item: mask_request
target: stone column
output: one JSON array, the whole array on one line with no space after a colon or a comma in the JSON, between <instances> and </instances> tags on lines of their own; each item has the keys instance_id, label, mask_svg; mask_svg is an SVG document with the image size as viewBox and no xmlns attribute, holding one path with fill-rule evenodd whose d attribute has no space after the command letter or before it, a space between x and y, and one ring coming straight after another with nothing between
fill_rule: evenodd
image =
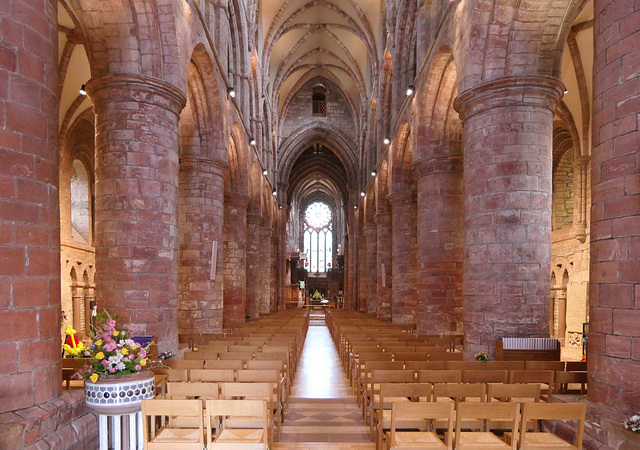
<instances>
[{"instance_id":1,"label":"stone column","mask_svg":"<svg viewBox=\"0 0 640 450\"><path fill-rule=\"evenodd\" d=\"M247 226L246 231L247 235L246 248L246 280L247 302L247 315L251 318L258 318L260 313L259 301L260 295L260 271L261 265L260 254L261 234L260 230L262 221L262 215L256 214L247 214Z\"/></svg>"},{"instance_id":2,"label":"stone column","mask_svg":"<svg viewBox=\"0 0 640 450\"><path fill-rule=\"evenodd\" d=\"M355 282L357 278L355 272L356 262L355 258L356 254L356 248L357 236L355 222L355 210L351 207L346 206L345 215L348 225L349 234L348 235L348 240L345 244L345 290L346 288L345 308L353 310L355 309L357 294L357 290Z\"/></svg>"},{"instance_id":3,"label":"stone column","mask_svg":"<svg viewBox=\"0 0 640 450\"><path fill-rule=\"evenodd\" d=\"M392 246L391 213L387 211L383 212L379 212L376 216L377 240L377 294L378 304L377 317L384 320L391 319L392 285Z\"/></svg>"},{"instance_id":4,"label":"stone column","mask_svg":"<svg viewBox=\"0 0 640 450\"><path fill-rule=\"evenodd\" d=\"M223 327L228 328L233 325L245 322L247 310L246 269L246 241L248 196L243 194L225 193L224 198L224 266L223 270L224 276L223 307Z\"/></svg>"},{"instance_id":5,"label":"stone column","mask_svg":"<svg viewBox=\"0 0 640 450\"><path fill-rule=\"evenodd\" d=\"M83 288L79 286L71 286L72 296L73 322L73 327L76 331L78 336L79 337L83 335L84 328L84 318L83 314L84 304L84 297Z\"/></svg>"},{"instance_id":6,"label":"stone column","mask_svg":"<svg viewBox=\"0 0 640 450\"><path fill-rule=\"evenodd\" d=\"M272 243L273 229L270 227L260 227L260 256L259 285L259 314L268 314L271 309L270 305L271 301L272 281L272 276L271 271L273 266L272 255Z\"/></svg>"},{"instance_id":7,"label":"stone column","mask_svg":"<svg viewBox=\"0 0 640 450\"><path fill-rule=\"evenodd\" d=\"M585 242L587 234L587 217L590 209L588 203L589 199L588 192L588 170L590 162L590 158L584 156L576 158L573 171L574 186L573 191L573 227L576 238L581 242Z\"/></svg>"},{"instance_id":8,"label":"stone column","mask_svg":"<svg viewBox=\"0 0 640 450\"><path fill-rule=\"evenodd\" d=\"M269 260L270 268L270 311L277 311L278 307L277 299L278 287L278 239L276 235L272 235L271 242L271 256Z\"/></svg>"},{"instance_id":9,"label":"stone column","mask_svg":"<svg viewBox=\"0 0 640 450\"><path fill-rule=\"evenodd\" d=\"M377 273L376 269L377 261L377 235L376 228L373 224L369 226L365 226L364 232L366 244L366 272L368 297L367 312L375 316L377 311Z\"/></svg>"},{"instance_id":10,"label":"stone column","mask_svg":"<svg viewBox=\"0 0 640 450\"><path fill-rule=\"evenodd\" d=\"M417 332L423 334L438 334L462 331L463 277L463 187L462 156L446 155L432 157L414 162L413 166L417 176L417 287L418 309Z\"/></svg>"},{"instance_id":11,"label":"stone column","mask_svg":"<svg viewBox=\"0 0 640 450\"><path fill-rule=\"evenodd\" d=\"M183 156L180 160L180 171L179 242L179 316L178 323L180 332L200 332L204 330L213 333L222 331L223 307L223 254L224 178L227 167L227 162L194 156ZM217 247L215 279L211 279L212 254L214 241Z\"/></svg>"},{"instance_id":12,"label":"stone column","mask_svg":"<svg viewBox=\"0 0 640 450\"><path fill-rule=\"evenodd\" d=\"M392 194L388 197L392 213L392 277L393 281L392 292L392 323L416 324L417 306L416 267L416 198L414 193L409 191Z\"/></svg>"},{"instance_id":13,"label":"stone column","mask_svg":"<svg viewBox=\"0 0 640 450\"><path fill-rule=\"evenodd\" d=\"M89 331L93 322L92 319L92 306L95 300L94 288L85 286L84 291L84 315L85 335L89 336Z\"/></svg>"},{"instance_id":14,"label":"stone column","mask_svg":"<svg viewBox=\"0 0 640 450\"><path fill-rule=\"evenodd\" d=\"M551 241L552 148L552 119L563 90L561 83L551 78L522 76L489 81L461 94L453 104L464 122L464 206L465 210L464 267L464 311L465 355L468 360L481 350L494 356L496 341L500 336L548 337Z\"/></svg>"},{"instance_id":15,"label":"stone column","mask_svg":"<svg viewBox=\"0 0 640 450\"><path fill-rule=\"evenodd\" d=\"M132 75L104 76L87 82L87 90L94 105L96 120L95 246L96 250L96 284L98 305L112 313L118 313L122 322L135 322L138 333L156 336L161 351L177 351L178 264L177 251L178 173L178 127L179 115L186 102L185 94L161 80Z\"/></svg>"},{"instance_id":16,"label":"stone column","mask_svg":"<svg viewBox=\"0 0 640 450\"><path fill-rule=\"evenodd\" d=\"M588 399L625 416L637 412L640 395L640 324L640 165L640 132L637 119L640 108L637 101L640 95L637 50L640 45L637 20L640 15L640 4L636 2L594 0L595 20L593 148L591 172L592 195L591 220L590 327L588 347L589 379ZM602 416L617 420L621 418L609 413Z\"/></svg>"},{"instance_id":17,"label":"stone column","mask_svg":"<svg viewBox=\"0 0 640 450\"><path fill-rule=\"evenodd\" d=\"M368 296L367 287L368 283L366 241L364 231L359 225L358 242L358 260L357 264L358 276L358 310L366 312L368 309L367 305L368 303Z\"/></svg>"},{"instance_id":18,"label":"stone column","mask_svg":"<svg viewBox=\"0 0 640 450\"><path fill-rule=\"evenodd\" d=\"M60 232L58 178L59 167L58 146L58 103L56 95L58 84L58 65L57 2L52 0L39 2L13 0L0 7L0 85L0 233L0 346L2 350L0 360L0 413L24 408L45 402L57 396L60 391ZM11 448L3 435L4 427L0 427L0 447Z\"/></svg>"}]
</instances>

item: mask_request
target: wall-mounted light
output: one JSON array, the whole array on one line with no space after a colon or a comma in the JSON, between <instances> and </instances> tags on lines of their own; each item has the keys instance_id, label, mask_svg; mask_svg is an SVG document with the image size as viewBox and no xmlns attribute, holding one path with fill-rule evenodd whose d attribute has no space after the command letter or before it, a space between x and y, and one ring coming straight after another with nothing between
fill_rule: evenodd
<instances>
[{"instance_id":1,"label":"wall-mounted light","mask_svg":"<svg viewBox=\"0 0 640 450\"><path fill-rule=\"evenodd\" d=\"M564 94L567 94L568 93L568 89L566 87L564 90Z\"/></svg>"},{"instance_id":2,"label":"wall-mounted light","mask_svg":"<svg viewBox=\"0 0 640 450\"><path fill-rule=\"evenodd\" d=\"M384 138L383 142L386 146L387 145L390 143L390 139L388 138Z\"/></svg>"},{"instance_id":3,"label":"wall-mounted light","mask_svg":"<svg viewBox=\"0 0 640 450\"><path fill-rule=\"evenodd\" d=\"M357 210L358 208L358 206L356 205L354 205L354 209Z\"/></svg>"},{"instance_id":4,"label":"wall-mounted light","mask_svg":"<svg viewBox=\"0 0 640 450\"><path fill-rule=\"evenodd\" d=\"M235 94L235 89L232 87L228 87L227 90L229 96L231 97L235 97L236 93Z\"/></svg>"},{"instance_id":5,"label":"wall-mounted light","mask_svg":"<svg viewBox=\"0 0 640 450\"><path fill-rule=\"evenodd\" d=\"M262 173L264 174L262 175L266 175L264 176L268 175L268 170L266 169L264 169Z\"/></svg>"},{"instance_id":6,"label":"wall-mounted light","mask_svg":"<svg viewBox=\"0 0 640 450\"><path fill-rule=\"evenodd\" d=\"M278 205L278 207L280 210L284 207L282 205Z\"/></svg>"},{"instance_id":7,"label":"wall-mounted light","mask_svg":"<svg viewBox=\"0 0 640 450\"><path fill-rule=\"evenodd\" d=\"M365 197L366 193L365 195L365 192L362 192L360 193L361 197Z\"/></svg>"},{"instance_id":8,"label":"wall-mounted light","mask_svg":"<svg viewBox=\"0 0 640 450\"><path fill-rule=\"evenodd\" d=\"M251 137L249 140L250 145L254 146L256 145L256 141L255 138Z\"/></svg>"},{"instance_id":9,"label":"wall-mounted light","mask_svg":"<svg viewBox=\"0 0 640 450\"><path fill-rule=\"evenodd\" d=\"M86 85L84 84L82 84L80 89L79 90L80 95L84 95L83 96L87 95L86 90Z\"/></svg>"},{"instance_id":10,"label":"wall-mounted light","mask_svg":"<svg viewBox=\"0 0 640 450\"><path fill-rule=\"evenodd\" d=\"M406 94L407 96L411 96L414 92L415 91L415 87L414 85L410 85L407 87Z\"/></svg>"},{"instance_id":11,"label":"wall-mounted light","mask_svg":"<svg viewBox=\"0 0 640 450\"><path fill-rule=\"evenodd\" d=\"M377 172L378 171L374 170L371 172L371 176L373 177L377 176Z\"/></svg>"},{"instance_id":12,"label":"wall-mounted light","mask_svg":"<svg viewBox=\"0 0 640 450\"><path fill-rule=\"evenodd\" d=\"M272 195L275 196L277 195L277 190L274 188L272 191Z\"/></svg>"}]
</instances>

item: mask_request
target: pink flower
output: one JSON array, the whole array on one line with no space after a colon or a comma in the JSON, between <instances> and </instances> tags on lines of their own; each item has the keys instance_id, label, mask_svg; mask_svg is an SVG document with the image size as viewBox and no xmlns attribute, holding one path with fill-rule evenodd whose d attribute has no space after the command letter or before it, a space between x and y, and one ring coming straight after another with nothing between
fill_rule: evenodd
<instances>
[{"instance_id":1,"label":"pink flower","mask_svg":"<svg viewBox=\"0 0 640 450\"><path fill-rule=\"evenodd\" d=\"M103 348L108 352L114 351L117 347L117 344L114 342L116 341L110 341L104 345Z\"/></svg>"},{"instance_id":2,"label":"pink flower","mask_svg":"<svg viewBox=\"0 0 640 450\"><path fill-rule=\"evenodd\" d=\"M130 327L129 331L132 333L133 331L134 333L135 328L135 324L131 324Z\"/></svg>"},{"instance_id":3,"label":"pink flower","mask_svg":"<svg viewBox=\"0 0 640 450\"><path fill-rule=\"evenodd\" d=\"M112 373L113 373L117 370L113 367L108 370Z\"/></svg>"},{"instance_id":4,"label":"pink flower","mask_svg":"<svg viewBox=\"0 0 640 450\"><path fill-rule=\"evenodd\" d=\"M135 369L139 371L143 368L139 365L134 366L137 368Z\"/></svg>"},{"instance_id":5,"label":"pink flower","mask_svg":"<svg viewBox=\"0 0 640 450\"><path fill-rule=\"evenodd\" d=\"M129 360L132 360L136 357L132 354L130 354L128 357Z\"/></svg>"},{"instance_id":6,"label":"pink flower","mask_svg":"<svg viewBox=\"0 0 640 450\"><path fill-rule=\"evenodd\" d=\"M142 358L146 358L146 351L144 350L143 349L140 353L140 357Z\"/></svg>"},{"instance_id":7,"label":"pink flower","mask_svg":"<svg viewBox=\"0 0 640 450\"><path fill-rule=\"evenodd\" d=\"M108 363L108 362L109 361L105 360L100 361L102 362L102 364L106 366Z\"/></svg>"}]
</instances>

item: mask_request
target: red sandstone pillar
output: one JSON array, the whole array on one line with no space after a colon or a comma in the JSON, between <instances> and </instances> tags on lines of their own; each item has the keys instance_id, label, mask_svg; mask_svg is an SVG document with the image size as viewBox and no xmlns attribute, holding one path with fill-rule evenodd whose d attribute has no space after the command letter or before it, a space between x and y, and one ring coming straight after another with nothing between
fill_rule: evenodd
<instances>
[{"instance_id":1,"label":"red sandstone pillar","mask_svg":"<svg viewBox=\"0 0 640 450\"><path fill-rule=\"evenodd\" d=\"M180 160L179 253L179 273L178 286L180 299L178 325L181 332L201 332L205 330L213 333L222 331L223 279L223 226L224 176L227 166L226 162L197 157L184 156ZM213 243L217 243L217 251L215 279L211 280L211 267Z\"/></svg>"},{"instance_id":2,"label":"red sandstone pillar","mask_svg":"<svg viewBox=\"0 0 640 450\"><path fill-rule=\"evenodd\" d=\"M243 194L228 193L224 194L224 256L223 327L227 328L235 324L246 322L247 305L246 274L246 241L248 196Z\"/></svg>"},{"instance_id":3,"label":"red sandstone pillar","mask_svg":"<svg viewBox=\"0 0 640 450\"><path fill-rule=\"evenodd\" d=\"M261 266L260 253L260 231L262 220L262 215L256 214L249 214L247 217L246 240L246 284L247 306L247 315L252 318L258 318L260 313L259 305L260 291L260 270Z\"/></svg>"},{"instance_id":4,"label":"red sandstone pillar","mask_svg":"<svg viewBox=\"0 0 640 450\"><path fill-rule=\"evenodd\" d=\"M459 111L464 123L464 194L465 198L464 279L464 313L465 355L468 360L481 350L494 355L497 338L503 336L548 337L551 240L552 154L552 119L563 89L561 83L553 79L541 77L515 77L495 80L481 84L461 94L455 101L455 108Z\"/></svg>"},{"instance_id":5,"label":"red sandstone pillar","mask_svg":"<svg viewBox=\"0 0 640 450\"><path fill-rule=\"evenodd\" d=\"M431 157L414 162L413 166L417 174L417 289L418 307L417 330L419 334L436 334L462 331L463 279L463 190L462 157L447 155Z\"/></svg>"},{"instance_id":6,"label":"red sandstone pillar","mask_svg":"<svg viewBox=\"0 0 640 450\"><path fill-rule=\"evenodd\" d=\"M638 126L640 87L640 74L638 62L640 3L621 0L606 1L596 0L594 4L595 22L593 149L591 178L592 188L591 229L590 312L590 329L588 346L589 382L588 399L628 416L638 411L640 395L640 221L640 133ZM613 420L619 420L618 416L608 415Z\"/></svg>"},{"instance_id":7,"label":"red sandstone pillar","mask_svg":"<svg viewBox=\"0 0 640 450\"><path fill-rule=\"evenodd\" d=\"M270 307L269 311L277 311L278 307L277 297L278 289L278 239L276 235L272 235L271 242L271 255L269 259L270 267L270 301L269 303Z\"/></svg>"},{"instance_id":8,"label":"red sandstone pillar","mask_svg":"<svg viewBox=\"0 0 640 450\"><path fill-rule=\"evenodd\" d=\"M61 346L60 339L60 231L58 185L58 104L56 95L58 83L57 37L57 2L52 0L41 2L14 0L0 7L0 131L0 349L0 413L24 408L50 400L59 394L61 381L59 367ZM0 448L5 440L0 430Z\"/></svg>"},{"instance_id":9,"label":"red sandstone pillar","mask_svg":"<svg viewBox=\"0 0 640 450\"><path fill-rule=\"evenodd\" d=\"M259 296L259 314L268 314L271 310L270 305L271 301L272 281L271 269L274 265L272 259L272 240L273 231L271 227L260 227L260 256L259 285L260 289Z\"/></svg>"},{"instance_id":10,"label":"red sandstone pillar","mask_svg":"<svg viewBox=\"0 0 640 450\"><path fill-rule=\"evenodd\" d=\"M375 316L377 309L377 274L376 270L377 260L377 237L375 225L370 226L365 226L364 230L366 245L366 272L368 297L367 312Z\"/></svg>"},{"instance_id":11,"label":"red sandstone pillar","mask_svg":"<svg viewBox=\"0 0 640 450\"><path fill-rule=\"evenodd\" d=\"M367 305L368 301L367 284L368 286L367 265L366 239L365 236L364 231L359 225L358 242L358 261L357 265L358 275L358 310L366 312L368 309Z\"/></svg>"},{"instance_id":12,"label":"red sandstone pillar","mask_svg":"<svg viewBox=\"0 0 640 450\"><path fill-rule=\"evenodd\" d=\"M87 86L96 113L96 174L95 229L97 301L99 305L113 313L118 313L124 322L131 321L138 326L137 332L157 336L159 350L177 351L178 269L177 247L178 177L178 126L179 114L186 101L184 94L165 81L138 76L105 76L90 80Z\"/></svg>"},{"instance_id":13,"label":"red sandstone pillar","mask_svg":"<svg viewBox=\"0 0 640 450\"><path fill-rule=\"evenodd\" d=\"M377 242L377 296L378 302L377 317L383 319L391 319L392 285L392 245L391 212L387 211L376 214Z\"/></svg>"},{"instance_id":14,"label":"red sandstone pillar","mask_svg":"<svg viewBox=\"0 0 640 450\"><path fill-rule=\"evenodd\" d=\"M388 197L392 213L392 277L393 281L392 290L391 316L393 323L416 324L417 307L416 272L416 249L417 245L416 236L416 199L414 193L409 191L392 194Z\"/></svg>"},{"instance_id":15,"label":"red sandstone pillar","mask_svg":"<svg viewBox=\"0 0 640 450\"><path fill-rule=\"evenodd\" d=\"M355 271L356 263L356 247L357 237L355 219L355 210L345 206L345 214L347 221L349 233L348 234L348 240L345 244L345 281L346 289L345 308L353 310L355 309L357 295L356 280L357 279Z\"/></svg>"}]
</instances>

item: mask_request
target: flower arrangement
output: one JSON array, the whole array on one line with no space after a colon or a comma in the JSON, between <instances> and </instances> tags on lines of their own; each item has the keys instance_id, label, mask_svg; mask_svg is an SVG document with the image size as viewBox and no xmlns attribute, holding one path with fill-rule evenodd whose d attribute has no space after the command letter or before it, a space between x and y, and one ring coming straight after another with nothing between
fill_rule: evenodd
<instances>
[{"instance_id":1,"label":"flower arrangement","mask_svg":"<svg viewBox=\"0 0 640 450\"><path fill-rule=\"evenodd\" d=\"M481 362L487 361L489 360L489 356L488 354L484 352L481 352L475 355L475 360L478 361L483 361Z\"/></svg>"},{"instance_id":2,"label":"flower arrangement","mask_svg":"<svg viewBox=\"0 0 640 450\"><path fill-rule=\"evenodd\" d=\"M165 361L173 358L174 354L172 352L168 351L162 351L158 356L158 358Z\"/></svg>"},{"instance_id":3,"label":"flower arrangement","mask_svg":"<svg viewBox=\"0 0 640 450\"><path fill-rule=\"evenodd\" d=\"M624 427L634 433L640 433L640 412L638 412L638 413L630 417L630 418L623 422Z\"/></svg>"},{"instance_id":4,"label":"flower arrangement","mask_svg":"<svg viewBox=\"0 0 640 450\"><path fill-rule=\"evenodd\" d=\"M64 328L65 324L65 323L68 318L65 312L66 311L61 311L60 320L60 324L61 328Z\"/></svg>"},{"instance_id":5,"label":"flower arrangement","mask_svg":"<svg viewBox=\"0 0 640 450\"><path fill-rule=\"evenodd\" d=\"M131 334L134 330L134 325L124 326L117 322L118 316L104 312L96 316L96 327L90 333L93 343L93 348L86 348L82 355L90 360L76 376L80 379L89 379L93 382L104 376L113 375L117 377L134 373L140 372L147 363L147 347L142 347L131 339Z\"/></svg>"},{"instance_id":6,"label":"flower arrangement","mask_svg":"<svg viewBox=\"0 0 640 450\"><path fill-rule=\"evenodd\" d=\"M65 343L63 346L63 350L67 353L67 357L71 358L79 356L81 352L85 350L84 344L80 341L76 335L76 330L69 326L69 324L66 328L65 333L66 334Z\"/></svg>"},{"instance_id":7,"label":"flower arrangement","mask_svg":"<svg viewBox=\"0 0 640 450\"><path fill-rule=\"evenodd\" d=\"M322 299L322 295L320 294L318 290L316 290L312 297L313 299L318 300Z\"/></svg>"}]
</instances>

